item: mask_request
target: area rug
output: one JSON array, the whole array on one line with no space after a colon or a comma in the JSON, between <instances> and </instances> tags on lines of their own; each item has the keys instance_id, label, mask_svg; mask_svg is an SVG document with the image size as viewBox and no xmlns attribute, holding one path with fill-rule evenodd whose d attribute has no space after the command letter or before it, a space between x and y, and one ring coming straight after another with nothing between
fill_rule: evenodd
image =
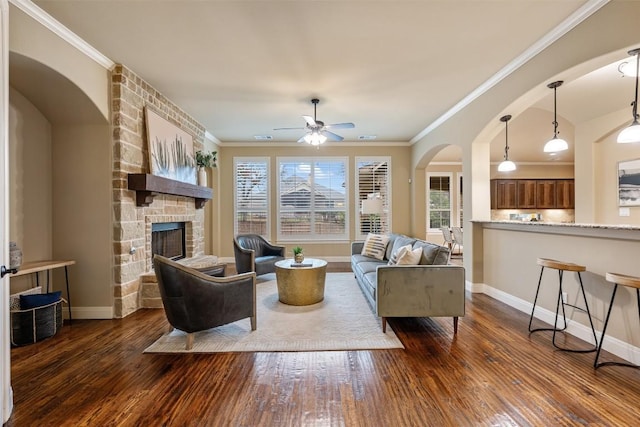
<instances>
[{"instance_id":1,"label":"area rug","mask_svg":"<svg viewBox=\"0 0 640 427\"><path fill-rule=\"evenodd\" d=\"M185 350L186 333L175 330L161 337L143 352L148 353L190 353L245 352L308 351L344 350L358 350L404 348L392 329L387 323L387 333L382 333L379 317L375 316L351 273L328 273L325 282L325 297L322 302L307 306L291 306L279 302L275 274L262 275L258 280L257 289L257 330L251 332L249 319L245 319L205 331L196 333L192 350Z\"/></svg>"}]
</instances>

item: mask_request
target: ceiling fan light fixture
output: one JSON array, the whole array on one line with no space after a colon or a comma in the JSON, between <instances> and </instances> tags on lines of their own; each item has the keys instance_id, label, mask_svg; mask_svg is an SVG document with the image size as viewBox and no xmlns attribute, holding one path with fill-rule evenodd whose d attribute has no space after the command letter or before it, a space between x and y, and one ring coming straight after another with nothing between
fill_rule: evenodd
<instances>
[{"instance_id":1,"label":"ceiling fan light fixture","mask_svg":"<svg viewBox=\"0 0 640 427\"><path fill-rule=\"evenodd\" d=\"M559 80L548 84L547 87L554 90L554 119L553 123L554 127L554 135L552 139L545 144L544 148L544 152L550 153L551 152L556 152L563 151L568 149L568 144L565 140L558 137L558 133L557 110L557 88L563 84L563 81Z\"/></svg>"},{"instance_id":2,"label":"ceiling fan light fixture","mask_svg":"<svg viewBox=\"0 0 640 427\"><path fill-rule=\"evenodd\" d=\"M311 133L304 136L304 141L309 144L315 146L325 143L327 139L327 137L315 131Z\"/></svg>"},{"instance_id":3,"label":"ceiling fan light fixture","mask_svg":"<svg viewBox=\"0 0 640 427\"><path fill-rule=\"evenodd\" d=\"M500 118L500 122L501 121L505 123L505 149L504 160L499 164L498 169L499 172L508 172L512 171L516 169L515 163L508 158L508 152L509 148L508 143L508 121L513 117L510 115L505 115Z\"/></svg>"},{"instance_id":4,"label":"ceiling fan light fixture","mask_svg":"<svg viewBox=\"0 0 640 427\"><path fill-rule=\"evenodd\" d=\"M617 138L617 143L631 143L640 142L640 124L638 121L637 105L638 101L638 83L640 67L640 48L628 51L629 55L636 56L635 77L635 97L632 103L632 113L633 119L631 124L626 128L621 131Z\"/></svg>"}]
</instances>

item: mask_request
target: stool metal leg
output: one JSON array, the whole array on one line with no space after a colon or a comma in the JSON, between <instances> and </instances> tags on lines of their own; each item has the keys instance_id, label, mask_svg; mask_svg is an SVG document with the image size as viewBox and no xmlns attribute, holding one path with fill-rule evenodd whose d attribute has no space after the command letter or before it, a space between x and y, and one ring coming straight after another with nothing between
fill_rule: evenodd
<instances>
[{"instance_id":1,"label":"stool metal leg","mask_svg":"<svg viewBox=\"0 0 640 427\"><path fill-rule=\"evenodd\" d=\"M618 284L616 283L613 290L608 310L600 339L597 350L596 357L594 361L594 368L597 369L603 366L623 366L635 368L640 368L640 366L631 363L617 362L606 362L598 363L599 358L601 351L605 335L617 290ZM640 321L640 289L636 289L636 297L638 305L638 315Z\"/></svg>"},{"instance_id":2,"label":"stool metal leg","mask_svg":"<svg viewBox=\"0 0 640 427\"><path fill-rule=\"evenodd\" d=\"M565 303L562 299L562 295L563 291L562 286L563 270L559 270L559 282L560 280L559 288L558 303L562 305L562 311L564 323L564 328L560 329L557 329L554 323L553 337L552 342L555 347L561 350L570 352L581 353L587 353L597 351L598 342L588 306L588 304L582 281L580 272L576 272L579 278L580 288L583 298L585 304L585 308L579 307L572 304ZM558 346L555 341L556 332L563 331L567 328L567 323L565 309L565 305L571 306L575 309L583 311L587 313L591 327L595 343L593 348L583 349L571 349ZM556 311L556 323L557 321L557 317L558 311Z\"/></svg>"},{"instance_id":3,"label":"stool metal leg","mask_svg":"<svg viewBox=\"0 0 640 427\"><path fill-rule=\"evenodd\" d=\"M541 269L537 288L533 306L532 311L530 317L529 325L528 329L530 333L533 332L540 330L538 329L532 329L532 323L536 306L540 288L541 284L541 282L544 270L544 266L542 266Z\"/></svg>"},{"instance_id":4,"label":"stool metal leg","mask_svg":"<svg viewBox=\"0 0 640 427\"><path fill-rule=\"evenodd\" d=\"M562 298L563 288L563 276L564 270L558 269L558 276L559 283L554 324L552 328L536 328L532 329L532 323L536 306L544 270L544 266L542 266L532 310L529 323L529 333L541 331L553 331L552 342L553 346L560 350L565 351L579 353L584 353L593 352L597 350L598 343L594 327L592 321L580 272L577 272L580 284L581 291L585 305L585 309L574 305L565 303ZM588 316L594 338L595 343L593 348L583 349L571 349L559 346L556 342L556 336L557 332L561 332L566 330L568 325L566 317L565 304L577 309L586 312ZM560 313L560 309L562 312L563 328L558 327L558 320Z\"/></svg>"}]
</instances>

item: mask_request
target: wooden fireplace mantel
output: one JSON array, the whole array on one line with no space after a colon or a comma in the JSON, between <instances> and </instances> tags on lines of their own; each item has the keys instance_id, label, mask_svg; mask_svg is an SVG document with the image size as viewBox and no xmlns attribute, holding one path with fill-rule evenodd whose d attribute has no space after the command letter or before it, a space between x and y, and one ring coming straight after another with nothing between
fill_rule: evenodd
<instances>
[{"instance_id":1,"label":"wooden fireplace mantel","mask_svg":"<svg viewBox=\"0 0 640 427\"><path fill-rule=\"evenodd\" d=\"M136 191L136 204L139 208L148 206L153 202L153 198L159 194L166 194L190 197L195 198L195 207L199 209L204 207L205 203L213 198L213 190L210 188L187 183L158 176L154 175L140 173L142 174L128 174L128 189Z\"/></svg>"}]
</instances>

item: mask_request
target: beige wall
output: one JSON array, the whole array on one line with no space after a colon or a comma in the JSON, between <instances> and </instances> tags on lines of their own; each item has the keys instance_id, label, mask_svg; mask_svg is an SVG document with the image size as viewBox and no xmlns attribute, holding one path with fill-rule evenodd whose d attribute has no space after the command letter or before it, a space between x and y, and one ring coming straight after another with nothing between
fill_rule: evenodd
<instances>
[{"instance_id":1,"label":"beige wall","mask_svg":"<svg viewBox=\"0 0 640 427\"><path fill-rule=\"evenodd\" d=\"M410 210L405 208L410 194L410 149L406 146L376 146L364 148L337 144L331 145L324 145L317 149L305 144L298 144L287 146L269 146L251 147L225 146L221 147L219 158L219 187L214 187L214 191L220 197L220 247L219 256L233 258L233 229L234 191L233 161L234 157L269 157L271 162L270 166L272 187L271 198L271 226L272 240L276 243L275 239L277 227L276 210L277 195L275 189L277 178L277 157L314 157L325 156L348 157L350 190L349 191L350 208L349 240L329 243L290 242L286 243L288 253L291 254L291 248L296 245L304 245L306 256L320 256L330 259L347 258L350 253L350 242L356 239L356 205L354 201L355 165L355 158L359 156L390 156L392 176L392 232L410 234Z\"/></svg>"},{"instance_id":2,"label":"beige wall","mask_svg":"<svg viewBox=\"0 0 640 427\"><path fill-rule=\"evenodd\" d=\"M51 259L53 251L52 222L52 160L51 125L35 106L19 92L10 87L9 100L9 159L10 211L9 220L10 240L16 242L23 252L23 262ZM26 289L32 285L29 277L19 277L11 280L11 292L15 293Z\"/></svg>"},{"instance_id":3,"label":"beige wall","mask_svg":"<svg viewBox=\"0 0 640 427\"><path fill-rule=\"evenodd\" d=\"M111 162L110 127L106 124L101 126L93 125L60 125L53 127L53 175L53 254L55 259L73 259L77 261L76 265L69 268L74 315L78 318L92 318L101 312L101 317L111 317L112 295L112 253ZM63 283L63 271L59 270L56 277L58 283Z\"/></svg>"},{"instance_id":4,"label":"beige wall","mask_svg":"<svg viewBox=\"0 0 640 427\"><path fill-rule=\"evenodd\" d=\"M34 59L55 71L69 80L90 100L94 107L98 109L104 120L109 118L109 92L104 80L107 76L105 68L92 59L28 16L15 6L10 5L9 39L10 51ZM83 112L79 111L77 116L82 116ZM40 82L33 82L34 87ZM64 98L59 102L65 102Z\"/></svg>"},{"instance_id":5,"label":"beige wall","mask_svg":"<svg viewBox=\"0 0 640 427\"><path fill-rule=\"evenodd\" d=\"M598 202L595 206L595 222L607 224L640 224L640 206L628 207L629 216L621 216L618 204L618 161L640 159L640 146L636 144L620 144L616 143L617 133L613 133L598 143L593 144L595 163L594 167L595 187L595 198Z\"/></svg>"}]
</instances>

